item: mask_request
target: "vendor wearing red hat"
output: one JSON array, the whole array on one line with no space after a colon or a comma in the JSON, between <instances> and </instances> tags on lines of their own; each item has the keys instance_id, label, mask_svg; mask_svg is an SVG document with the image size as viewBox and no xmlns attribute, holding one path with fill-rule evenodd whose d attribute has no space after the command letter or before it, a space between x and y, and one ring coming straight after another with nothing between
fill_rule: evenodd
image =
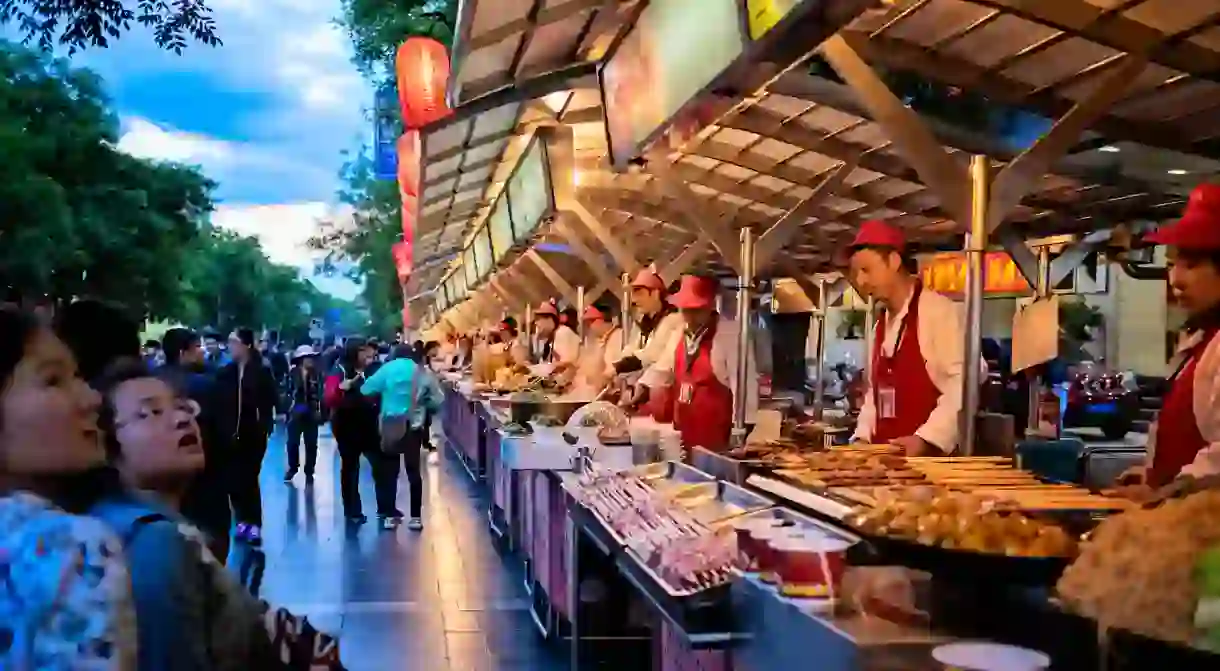
<instances>
[{"instance_id":1,"label":"vendor wearing red hat","mask_svg":"<svg viewBox=\"0 0 1220 671\"><path fill-rule=\"evenodd\" d=\"M548 301L541 304L534 312L534 334L530 355L531 362L535 364L554 364L554 372L561 372L576 365L580 355L580 337L569 327L561 323L559 310L553 302Z\"/></svg>"},{"instance_id":2,"label":"vendor wearing red hat","mask_svg":"<svg viewBox=\"0 0 1220 671\"><path fill-rule=\"evenodd\" d=\"M613 364L620 358L622 349L623 331L615 324L610 312L605 306L591 305L585 309L582 317L585 333L585 339L581 352L581 359L573 387L597 393L601 392L612 377L614 372Z\"/></svg>"},{"instance_id":3,"label":"vendor wearing red hat","mask_svg":"<svg viewBox=\"0 0 1220 671\"><path fill-rule=\"evenodd\" d=\"M630 292L635 321L626 336L622 354L614 365L615 373L624 376L628 385L638 382L638 373L669 356L679 344L684 327L683 319L667 299L666 285L654 265L640 270L631 283ZM624 399L624 406L635 407L647 400L650 405L644 411L661 421L671 421L672 400L667 389L655 388L646 397L643 388L637 386L633 394Z\"/></svg>"},{"instance_id":4,"label":"vendor wearing red hat","mask_svg":"<svg viewBox=\"0 0 1220 671\"><path fill-rule=\"evenodd\" d=\"M859 291L877 300L884 310L878 320L871 372L853 440L898 445L910 456L952 452L957 446L959 417L962 405L963 321L960 307L950 299L923 287L908 252L905 237L899 229L880 221L864 222L850 248L850 274Z\"/></svg>"},{"instance_id":5,"label":"vendor wearing red hat","mask_svg":"<svg viewBox=\"0 0 1220 671\"><path fill-rule=\"evenodd\" d=\"M679 309L684 325L682 336L673 350L645 372L640 382L645 388L670 387L673 391L673 425L680 433L685 447L699 446L716 451L728 448L733 422L733 399L732 384L738 368L738 323L722 318L715 308L719 282L714 278L689 275L682 278L680 290L668 299L671 305ZM746 359L748 385L745 390L746 422L752 423L758 404L757 377L753 354L750 350Z\"/></svg>"},{"instance_id":6,"label":"vendor wearing red hat","mask_svg":"<svg viewBox=\"0 0 1220 671\"><path fill-rule=\"evenodd\" d=\"M1168 484L1179 477L1200 477L1220 473L1220 338L1216 337L1220 327L1220 185L1204 184L1194 188L1181 219L1158 230L1146 238L1148 242L1168 246L1169 268L1168 281L1174 300L1187 314L1168 390L1148 441L1148 457L1142 473L1142 484L1129 492L1137 495Z\"/></svg>"}]
</instances>

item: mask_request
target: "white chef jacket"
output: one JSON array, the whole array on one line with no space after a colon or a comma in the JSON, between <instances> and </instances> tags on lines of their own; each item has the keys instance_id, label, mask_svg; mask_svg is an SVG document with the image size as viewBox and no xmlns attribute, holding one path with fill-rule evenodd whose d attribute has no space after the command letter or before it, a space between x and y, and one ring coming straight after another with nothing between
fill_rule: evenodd
<instances>
[{"instance_id":1,"label":"white chef jacket","mask_svg":"<svg viewBox=\"0 0 1220 671\"><path fill-rule=\"evenodd\" d=\"M679 313L675 311L665 316L655 328L647 342L643 342L643 336L638 322L632 325L618 359L634 356L640 360L643 368L647 368L659 360L670 356L681 341L685 326L684 320Z\"/></svg>"},{"instance_id":2,"label":"white chef jacket","mask_svg":"<svg viewBox=\"0 0 1220 671\"><path fill-rule=\"evenodd\" d=\"M581 347L581 339L569 326L559 324L553 334L552 357L552 363L566 363L575 365L580 357ZM543 350L544 341L535 338L533 345L534 358L540 357Z\"/></svg>"},{"instance_id":3,"label":"white chef jacket","mask_svg":"<svg viewBox=\"0 0 1220 671\"><path fill-rule=\"evenodd\" d=\"M941 393L937 406L915 435L951 454L957 447L962 399L962 380L964 353L964 317L961 305L942 295L924 288L920 294L918 321L918 341L929 377ZM877 420L872 383L869 379L853 440L869 441ZM896 349L900 326L907 313L910 301L909 297L900 310L887 316L886 331L883 335L882 348L885 356L893 356ZM871 351L865 355L872 357Z\"/></svg>"},{"instance_id":4,"label":"white chef jacket","mask_svg":"<svg viewBox=\"0 0 1220 671\"><path fill-rule=\"evenodd\" d=\"M580 364L578 370L577 380L582 382L594 379L605 379L613 376L613 365L622 355L624 330L616 327L602 338L588 338L582 347Z\"/></svg>"},{"instance_id":5,"label":"white chef jacket","mask_svg":"<svg viewBox=\"0 0 1220 671\"><path fill-rule=\"evenodd\" d=\"M711 354L713 373L722 384L732 389L738 365L738 339L739 329L738 322L721 317L719 321L712 345ZM647 368L640 380L641 384L651 388L671 386L674 382L674 373L677 362L677 350L682 346L685 330L684 326L675 339L671 338L668 350L651 366ZM759 404L758 387L758 371L752 346L747 353L746 397L745 402L745 423L754 423Z\"/></svg>"},{"instance_id":6,"label":"white chef jacket","mask_svg":"<svg viewBox=\"0 0 1220 671\"><path fill-rule=\"evenodd\" d=\"M1193 409L1196 423L1201 435L1208 445L1197 454L1193 462L1182 469L1181 475L1197 477L1220 474L1220 335L1216 335L1202 353L1195 367L1193 385ZM1200 343L1204 334L1200 330L1179 343L1177 352L1181 354ZM1149 447L1148 464L1150 464L1155 449L1155 433Z\"/></svg>"}]
</instances>

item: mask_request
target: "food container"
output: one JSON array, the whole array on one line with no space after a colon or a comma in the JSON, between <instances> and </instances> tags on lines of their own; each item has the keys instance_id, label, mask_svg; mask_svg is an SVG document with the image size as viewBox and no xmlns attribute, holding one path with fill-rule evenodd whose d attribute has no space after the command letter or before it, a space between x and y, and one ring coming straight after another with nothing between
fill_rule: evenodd
<instances>
[{"instance_id":1,"label":"food container","mask_svg":"<svg viewBox=\"0 0 1220 671\"><path fill-rule=\"evenodd\" d=\"M629 436L632 444L643 447L657 447L660 440L660 433L656 428L632 425L629 429Z\"/></svg>"},{"instance_id":2,"label":"food container","mask_svg":"<svg viewBox=\"0 0 1220 671\"><path fill-rule=\"evenodd\" d=\"M746 518L734 526L739 551L752 561L756 559L758 542L754 537L754 533L764 533L769 529L780 527L784 524L784 520L774 517L762 517L758 518Z\"/></svg>"},{"instance_id":3,"label":"food container","mask_svg":"<svg viewBox=\"0 0 1220 671\"><path fill-rule=\"evenodd\" d=\"M780 580L780 593L786 596L812 598L831 597L838 591L846 564L846 553L853 543L847 540L830 537L815 531L801 535L793 535L777 539L770 545L775 554L776 570Z\"/></svg>"},{"instance_id":4,"label":"food container","mask_svg":"<svg viewBox=\"0 0 1220 671\"><path fill-rule=\"evenodd\" d=\"M947 671L1043 671L1049 668L1051 663L1050 657L1044 653L1034 650L1002 644L983 642L967 642L950 643L933 649L932 656Z\"/></svg>"},{"instance_id":5,"label":"food container","mask_svg":"<svg viewBox=\"0 0 1220 671\"><path fill-rule=\"evenodd\" d=\"M801 537L805 531L792 526L778 526L767 528L759 528L752 531L750 536L754 539L755 561L760 581L769 584L777 584L779 580L778 569L779 557L776 546L794 536Z\"/></svg>"}]
</instances>

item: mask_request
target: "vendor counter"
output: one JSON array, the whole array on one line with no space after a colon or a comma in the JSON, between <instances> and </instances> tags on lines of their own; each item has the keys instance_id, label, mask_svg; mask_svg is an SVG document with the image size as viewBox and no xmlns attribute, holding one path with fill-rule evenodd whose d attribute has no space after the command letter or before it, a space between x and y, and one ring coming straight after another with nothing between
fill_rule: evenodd
<instances>
[{"instance_id":1,"label":"vendor counter","mask_svg":"<svg viewBox=\"0 0 1220 671\"><path fill-rule=\"evenodd\" d=\"M763 671L814 668L824 671L931 671L944 668L931 659L932 648L965 635L1037 647L1049 636L1064 639L1053 645L1070 646L1082 637L1059 626L1023 627L1019 620L1032 624L1054 620L1018 614L970 622L967 615L941 619L933 612L934 628L924 624L897 624L887 619L831 612L821 599L788 599L750 574L730 584L728 600L694 618L675 609L642 574L638 561L616 546L602 521L576 501L581 478L572 469L578 449L565 441L559 428L536 427L533 434L517 437L504 430L508 420L459 379L448 378L443 418L448 448L489 491L489 526L504 548L522 561L532 616L540 635L566 646L574 669L579 669L593 646L610 641L631 641L647 650L650 667L664 671ZM800 511L803 505L783 485L747 477L749 490ZM1052 669L1100 669L1094 652L1060 664L1058 652ZM591 458L622 459L611 450L596 450ZM1111 670L1140 668L1111 663ZM1004 611L1005 606L982 606L989 611ZM1033 599L1045 604L1045 593Z\"/></svg>"},{"instance_id":2,"label":"vendor counter","mask_svg":"<svg viewBox=\"0 0 1220 671\"><path fill-rule=\"evenodd\" d=\"M582 512L572 493L580 477L571 471L576 448L564 442L560 428L536 427L532 436L510 436L501 429L508 420L475 394L463 380L448 376L443 424L448 448L489 491L489 528L523 563L532 616L541 636L564 641L577 665L591 638L650 639L653 668L669 671L750 671L780 668L805 668L815 654L819 670L936 668L921 663L936 638L879 620L839 619L818 610L816 603L781 598L773 588L748 577L733 584L726 611L698 623L683 622L672 616L636 573L629 558L617 557L594 516ZM588 603L600 598L597 586L589 584L587 567L615 565L648 611L641 628L627 625L609 637ZM611 459L622 466L623 454L597 450L592 459ZM639 425L665 432L673 429L637 419Z\"/></svg>"}]
</instances>

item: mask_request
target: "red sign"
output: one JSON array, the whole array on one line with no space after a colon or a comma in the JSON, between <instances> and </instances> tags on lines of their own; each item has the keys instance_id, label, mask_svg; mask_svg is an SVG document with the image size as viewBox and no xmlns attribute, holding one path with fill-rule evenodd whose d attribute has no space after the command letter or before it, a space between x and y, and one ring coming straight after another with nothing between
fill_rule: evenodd
<instances>
[{"instance_id":1,"label":"red sign","mask_svg":"<svg viewBox=\"0 0 1220 671\"><path fill-rule=\"evenodd\" d=\"M964 293L966 282L966 262L964 253L940 254L922 265L921 274L924 285L937 292L948 295L960 295ZM1028 283L1008 254L1004 252L986 252L984 262L984 294L1020 294L1029 293L1031 289Z\"/></svg>"}]
</instances>

